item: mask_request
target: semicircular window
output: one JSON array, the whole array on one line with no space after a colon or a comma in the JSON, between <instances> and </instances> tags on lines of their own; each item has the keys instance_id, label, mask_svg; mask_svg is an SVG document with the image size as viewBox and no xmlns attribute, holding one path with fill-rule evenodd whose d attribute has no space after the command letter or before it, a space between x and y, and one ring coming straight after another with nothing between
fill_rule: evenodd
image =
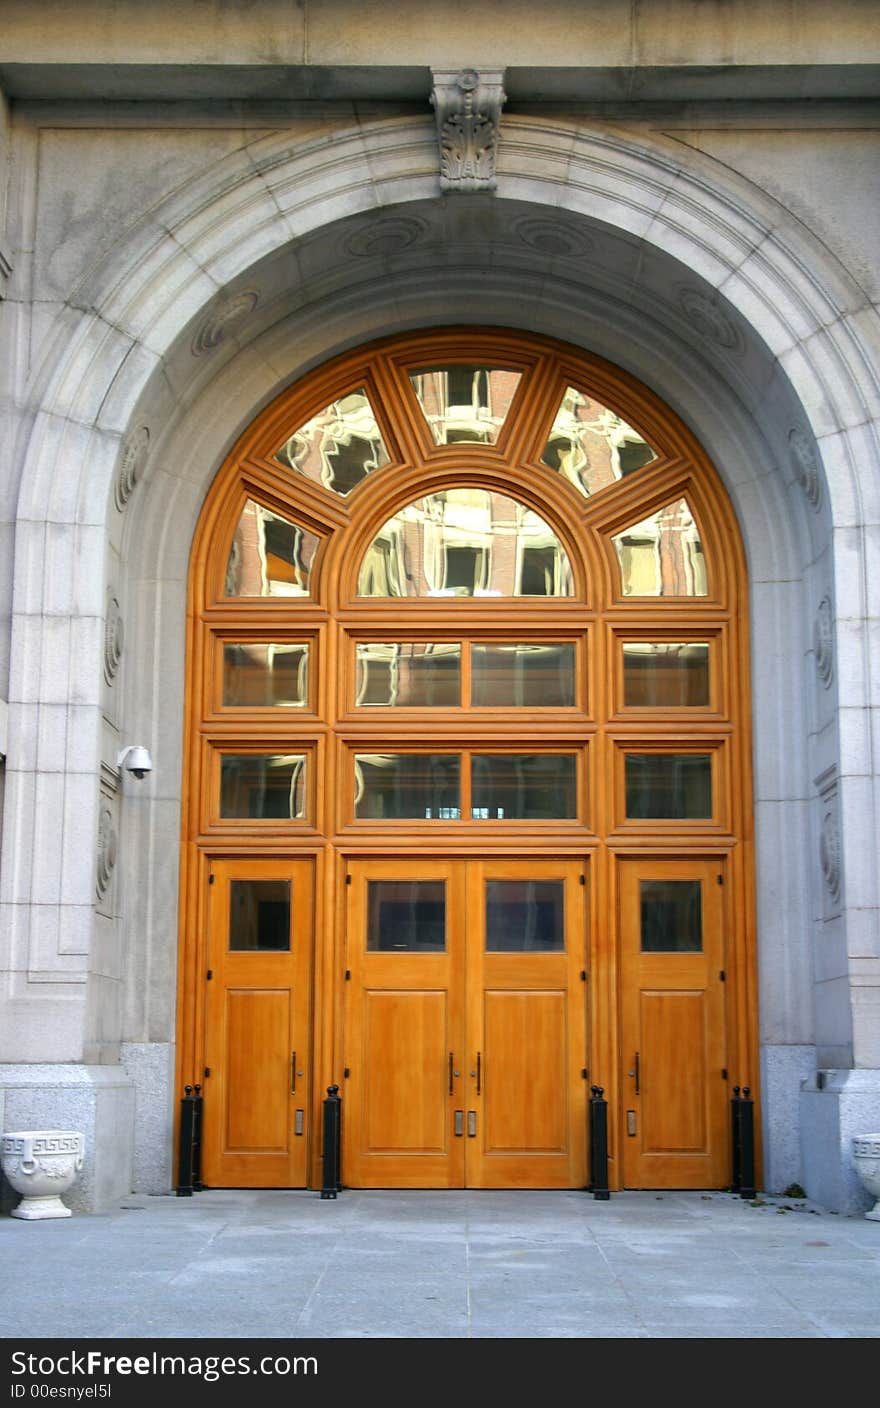
<instances>
[{"instance_id":1,"label":"semicircular window","mask_svg":"<svg viewBox=\"0 0 880 1408\"><path fill-rule=\"evenodd\" d=\"M285 518L252 499L247 499L232 539L225 576L224 595L230 597L308 596L310 592L310 578L314 559L320 540L315 534Z\"/></svg>"},{"instance_id":2,"label":"semicircular window","mask_svg":"<svg viewBox=\"0 0 880 1408\"><path fill-rule=\"evenodd\" d=\"M657 458L655 451L639 434L613 411L570 385L566 390L541 456L542 462L559 473L586 497L624 478Z\"/></svg>"},{"instance_id":3,"label":"semicircular window","mask_svg":"<svg viewBox=\"0 0 880 1408\"><path fill-rule=\"evenodd\" d=\"M344 497L369 473L389 463L390 457L366 391L361 388L352 391L330 404L297 429L274 453L275 461Z\"/></svg>"},{"instance_id":4,"label":"semicircular window","mask_svg":"<svg viewBox=\"0 0 880 1408\"><path fill-rule=\"evenodd\" d=\"M573 577L569 558L551 527L529 507L505 495L478 488L456 488L431 494L406 505L384 524L365 554L358 579L358 595L362 597L567 597L573 595Z\"/></svg>"},{"instance_id":5,"label":"semicircular window","mask_svg":"<svg viewBox=\"0 0 880 1408\"><path fill-rule=\"evenodd\" d=\"M646 519L630 526L613 538L621 575L623 596L707 596L707 570L699 528L687 500L683 498L659 509Z\"/></svg>"}]
</instances>

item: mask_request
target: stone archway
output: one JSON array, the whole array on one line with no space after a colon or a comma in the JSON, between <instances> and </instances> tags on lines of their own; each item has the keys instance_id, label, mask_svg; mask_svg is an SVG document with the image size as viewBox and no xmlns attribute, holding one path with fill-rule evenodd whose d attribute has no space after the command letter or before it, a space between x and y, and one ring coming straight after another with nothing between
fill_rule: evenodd
<instances>
[{"instance_id":1,"label":"stone archway","mask_svg":"<svg viewBox=\"0 0 880 1408\"><path fill-rule=\"evenodd\" d=\"M246 420L286 381L335 352L390 330L466 319L528 325L610 356L656 387L695 428L725 474L742 526L754 582L756 645L785 686L764 692L757 671L754 716L758 786L758 905L767 1073L785 1131L772 1136L781 1180L794 1157L795 1127L787 1112L818 1045L823 1065L872 1067L876 877L870 853L876 781L862 719L866 700L866 580L875 483L877 380L869 355L877 325L863 295L836 263L764 195L671 144L525 117L506 122L495 197L438 197L431 123L401 117L298 140L282 134L260 139L162 203L99 268L63 312L55 340L34 383L20 494L10 727L13 740L44 710L66 706L70 762L49 781L24 749L10 756L5 825L20 855L16 871L2 878L10 945L11 1050L75 1064L96 1053L112 1059L123 1037L134 1061L170 1041L167 921L176 887L155 841L172 822L181 763L175 720L182 632L182 567L199 502L222 454ZM124 884L149 896L149 937L129 904L95 920L94 853L103 835L102 871L120 834ZM125 1008L107 1009L93 932L104 920L119 928L133 960ZM122 733L151 742L162 760L143 795L118 798L113 751ZM811 1022L810 932L816 912L849 995L843 1006L818 1002ZM40 855L70 855L56 882L40 877ZM28 1046L30 1024L49 1019L48 1045ZM167 1113L167 1084L152 1102ZM657 329L667 349L657 365Z\"/></svg>"}]
</instances>

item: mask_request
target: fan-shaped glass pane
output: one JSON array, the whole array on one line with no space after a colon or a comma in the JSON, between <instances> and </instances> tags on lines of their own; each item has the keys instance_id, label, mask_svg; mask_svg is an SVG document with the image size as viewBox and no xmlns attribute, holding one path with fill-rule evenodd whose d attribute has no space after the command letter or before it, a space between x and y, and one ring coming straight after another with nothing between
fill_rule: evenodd
<instances>
[{"instance_id":1,"label":"fan-shaped glass pane","mask_svg":"<svg viewBox=\"0 0 880 1408\"><path fill-rule=\"evenodd\" d=\"M549 525L528 507L500 493L474 488L458 488L429 495L404 506L385 524L365 554L359 576L358 595L372 597L566 597L574 594L570 560Z\"/></svg>"},{"instance_id":2,"label":"fan-shaped glass pane","mask_svg":"<svg viewBox=\"0 0 880 1408\"><path fill-rule=\"evenodd\" d=\"M506 369L474 365L456 364L410 372L410 379L436 444L444 445L462 442L495 444L521 378L520 373Z\"/></svg>"},{"instance_id":3,"label":"fan-shaped glass pane","mask_svg":"<svg viewBox=\"0 0 880 1408\"><path fill-rule=\"evenodd\" d=\"M685 498L658 510L648 518L629 527L613 538L621 572L622 592L624 596L705 596L707 592L707 572L699 528Z\"/></svg>"},{"instance_id":4,"label":"fan-shaped glass pane","mask_svg":"<svg viewBox=\"0 0 880 1408\"><path fill-rule=\"evenodd\" d=\"M389 463L390 458L365 389L358 389L333 402L295 431L273 455L276 461L336 493L345 496L369 473Z\"/></svg>"},{"instance_id":5,"label":"fan-shaped glass pane","mask_svg":"<svg viewBox=\"0 0 880 1408\"><path fill-rule=\"evenodd\" d=\"M251 499L246 502L233 538L228 559L225 581L225 596L309 596L311 570L320 540L317 536Z\"/></svg>"},{"instance_id":6,"label":"fan-shaped glass pane","mask_svg":"<svg viewBox=\"0 0 880 1408\"><path fill-rule=\"evenodd\" d=\"M575 388L567 387L542 455L542 462L558 472L586 497L623 478L656 458L655 452L640 435L614 412Z\"/></svg>"}]
</instances>

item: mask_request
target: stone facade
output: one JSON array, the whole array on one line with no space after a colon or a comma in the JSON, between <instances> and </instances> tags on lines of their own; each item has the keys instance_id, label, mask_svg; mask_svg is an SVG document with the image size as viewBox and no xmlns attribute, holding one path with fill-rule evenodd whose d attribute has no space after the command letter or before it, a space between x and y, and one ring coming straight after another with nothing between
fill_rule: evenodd
<instances>
[{"instance_id":1,"label":"stone facade","mask_svg":"<svg viewBox=\"0 0 880 1408\"><path fill-rule=\"evenodd\" d=\"M416 11L340 0L219 2L190 22L168 1L31 5L6 0L0 36L0 283L0 749L5 761L0 866L0 1094L7 1128L72 1127L87 1134L81 1206L170 1187L186 584L192 532L214 473L242 429L283 386L340 351L397 330L468 322L536 330L595 351L643 379L689 423L718 466L740 520L750 569L759 995L766 1182L775 1191L794 1181L840 1212L868 1206L851 1170L851 1136L880 1129L880 775L880 222L877 209L879 40L873 4L822 0L571 4L475 6L466 26L456 5ZM116 767L120 749L135 742L150 748L156 769L141 782ZM450 122L471 147L450 167ZM487 93L482 127L465 99Z\"/></svg>"}]
</instances>

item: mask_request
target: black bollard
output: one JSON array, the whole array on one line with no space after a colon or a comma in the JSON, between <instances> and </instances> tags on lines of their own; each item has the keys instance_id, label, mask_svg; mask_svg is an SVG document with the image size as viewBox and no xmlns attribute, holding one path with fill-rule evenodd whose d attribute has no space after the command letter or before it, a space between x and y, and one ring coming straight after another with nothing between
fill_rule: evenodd
<instances>
[{"instance_id":1,"label":"black bollard","mask_svg":"<svg viewBox=\"0 0 880 1408\"><path fill-rule=\"evenodd\" d=\"M327 1090L327 1096L323 1103L323 1171L321 1199L335 1199L342 1188L341 1179L341 1102L338 1085L331 1085Z\"/></svg>"},{"instance_id":2,"label":"black bollard","mask_svg":"<svg viewBox=\"0 0 880 1408\"><path fill-rule=\"evenodd\" d=\"M590 1141L590 1178L589 1189L596 1200L609 1200L608 1169L607 1102L604 1098L604 1088L592 1086L589 1107Z\"/></svg>"},{"instance_id":3,"label":"black bollard","mask_svg":"<svg viewBox=\"0 0 880 1408\"><path fill-rule=\"evenodd\" d=\"M178 1171L178 1182L176 1191L177 1197L190 1197L193 1193L193 1153L196 1100L192 1086L187 1085L181 1101Z\"/></svg>"}]
</instances>

